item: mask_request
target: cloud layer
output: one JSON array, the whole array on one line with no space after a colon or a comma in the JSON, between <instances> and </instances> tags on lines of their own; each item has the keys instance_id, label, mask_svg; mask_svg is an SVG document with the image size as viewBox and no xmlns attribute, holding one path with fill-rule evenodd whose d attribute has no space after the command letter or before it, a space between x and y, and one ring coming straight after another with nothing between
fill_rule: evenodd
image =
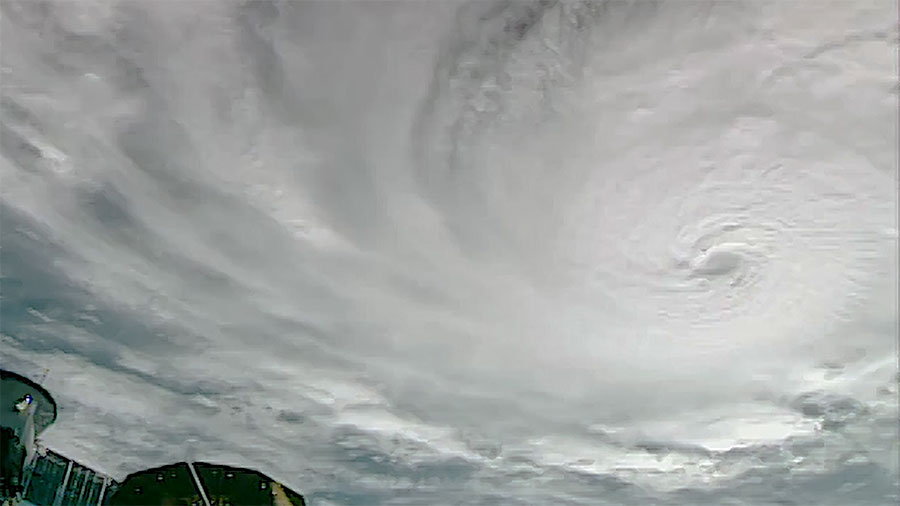
<instances>
[{"instance_id":1,"label":"cloud layer","mask_svg":"<svg viewBox=\"0 0 900 506\"><path fill-rule=\"evenodd\" d=\"M896 27L890 3L626 2L9 2L2 3L2 366L28 374L52 368L46 385L58 398L61 419L45 436L54 449L119 476L143 468L193 457L260 468L308 495L314 504L765 504L895 504L897 500L897 314Z\"/></svg>"}]
</instances>

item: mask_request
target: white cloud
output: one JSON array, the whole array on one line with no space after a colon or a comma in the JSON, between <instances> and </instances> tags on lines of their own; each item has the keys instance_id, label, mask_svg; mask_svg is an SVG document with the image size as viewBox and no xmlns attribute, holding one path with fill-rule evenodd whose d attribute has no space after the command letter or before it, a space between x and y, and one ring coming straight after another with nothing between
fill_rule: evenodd
<instances>
[{"instance_id":1,"label":"white cloud","mask_svg":"<svg viewBox=\"0 0 900 506\"><path fill-rule=\"evenodd\" d=\"M125 2L34 5L8 2L3 5L3 364L20 372L51 366L48 384L63 409L47 440L68 454L118 475L194 454L262 468L323 504L422 503L645 503L649 500L714 504L736 490L747 504L771 499L775 467L798 472L792 494L818 502L863 499L839 480L868 484L875 494L889 493L880 473L896 478L896 447L883 424L896 421L897 223L895 26L884 25L894 12L883 3L570 3L543 7L530 3ZM824 407L804 413L796 401L818 392ZM838 481L809 492L826 475Z\"/></svg>"}]
</instances>

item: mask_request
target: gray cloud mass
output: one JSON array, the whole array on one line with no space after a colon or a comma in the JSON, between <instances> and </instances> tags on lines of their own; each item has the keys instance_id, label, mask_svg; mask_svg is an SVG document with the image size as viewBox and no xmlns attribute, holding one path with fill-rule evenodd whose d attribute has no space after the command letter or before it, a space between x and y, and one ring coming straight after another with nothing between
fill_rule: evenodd
<instances>
[{"instance_id":1,"label":"gray cloud mass","mask_svg":"<svg viewBox=\"0 0 900 506\"><path fill-rule=\"evenodd\" d=\"M119 478L140 469L192 457L257 468L304 493L313 505L454 504L888 505L898 503L897 364L897 6L895 2L591 1L408 2L3 0L0 193L0 359L3 367L34 377L50 367L45 386L57 397L61 416L44 437L50 447Z\"/></svg>"}]
</instances>

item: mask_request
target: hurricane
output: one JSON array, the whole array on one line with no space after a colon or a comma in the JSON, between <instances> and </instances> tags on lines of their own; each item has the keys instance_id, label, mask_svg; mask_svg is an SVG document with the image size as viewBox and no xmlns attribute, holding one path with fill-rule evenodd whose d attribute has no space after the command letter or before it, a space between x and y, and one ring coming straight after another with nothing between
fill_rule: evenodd
<instances>
[{"instance_id":1,"label":"hurricane","mask_svg":"<svg viewBox=\"0 0 900 506\"><path fill-rule=\"evenodd\" d=\"M886 0L817 2L677 0L513 1L42 1L2 0L0 167L0 357L3 367L45 376L60 408L59 421L43 435L47 444L119 478L139 469L195 457L257 468L300 491L312 505L453 504L889 505L898 503L898 323L897 4Z\"/></svg>"}]
</instances>

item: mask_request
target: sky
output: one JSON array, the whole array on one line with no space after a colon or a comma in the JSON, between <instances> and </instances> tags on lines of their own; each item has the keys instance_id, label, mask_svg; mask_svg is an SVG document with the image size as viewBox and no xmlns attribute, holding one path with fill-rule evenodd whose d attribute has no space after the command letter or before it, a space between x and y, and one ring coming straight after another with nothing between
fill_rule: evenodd
<instances>
[{"instance_id":1,"label":"sky","mask_svg":"<svg viewBox=\"0 0 900 506\"><path fill-rule=\"evenodd\" d=\"M257 468L305 494L312 505L535 504L885 505L898 503L897 208L898 5L890 1L330 1L92 0L45 2L2 0L0 59L0 366L44 381L59 405L59 421L43 435L49 447L117 478L144 468L193 459Z\"/></svg>"}]
</instances>

